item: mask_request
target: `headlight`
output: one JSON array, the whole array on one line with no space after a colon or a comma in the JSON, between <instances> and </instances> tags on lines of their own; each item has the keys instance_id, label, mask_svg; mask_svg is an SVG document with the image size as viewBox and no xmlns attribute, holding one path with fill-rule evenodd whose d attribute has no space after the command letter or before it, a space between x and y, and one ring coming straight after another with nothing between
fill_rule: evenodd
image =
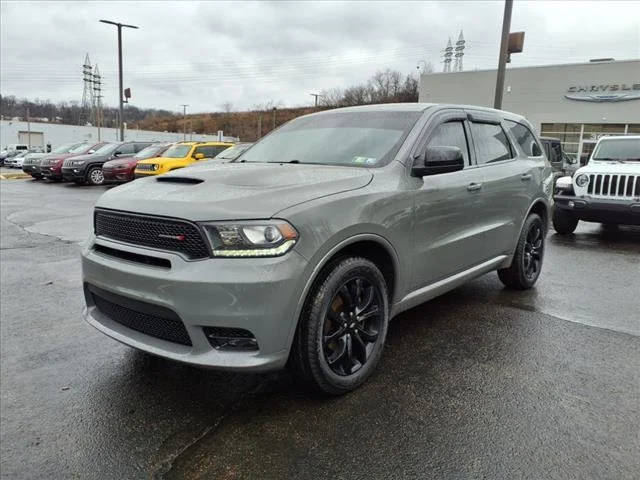
<instances>
[{"instance_id":1,"label":"headlight","mask_svg":"<svg viewBox=\"0 0 640 480\"><path fill-rule=\"evenodd\" d=\"M589 182L589 178L588 175L585 174L581 174L577 176L575 181L577 186L582 187L586 186Z\"/></svg>"},{"instance_id":2,"label":"headlight","mask_svg":"<svg viewBox=\"0 0 640 480\"><path fill-rule=\"evenodd\" d=\"M234 223L218 222L207 223L203 225L211 244L214 257L272 257L284 255L294 246L298 238L298 233L290 224L282 220L272 221L254 221Z\"/></svg>"},{"instance_id":3,"label":"headlight","mask_svg":"<svg viewBox=\"0 0 640 480\"><path fill-rule=\"evenodd\" d=\"M84 165L85 161L84 160L80 160L78 161L72 161L72 166L80 166Z\"/></svg>"}]
</instances>

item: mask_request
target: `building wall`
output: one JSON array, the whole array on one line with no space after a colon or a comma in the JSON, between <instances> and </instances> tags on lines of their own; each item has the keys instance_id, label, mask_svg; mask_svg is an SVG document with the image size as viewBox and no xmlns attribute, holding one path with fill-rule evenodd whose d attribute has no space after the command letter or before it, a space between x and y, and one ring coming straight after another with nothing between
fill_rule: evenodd
<instances>
[{"instance_id":1,"label":"building wall","mask_svg":"<svg viewBox=\"0 0 640 480\"><path fill-rule=\"evenodd\" d=\"M640 99L614 102L591 102L571 100L565 97L571 87L587 87L605 85L618 85L618 91L624 86L640 94L640 60L559 65L539 67L507 68L502 109L524 115L539 132L543 123L567 123L571 124L596 123L640 123ZM470 104L493 107L496 76L496 70L457 72L428 74L420 75L419 102Z\"/></svg>"},{"instance_id":2,"label":"building wall","mask_svg":"<svg viewBox=\"0 0 640 480\"><path fill-rule=\"evenodd\" d=\"M54 148L61 144L78 141L98 141L97 127L89 126L80 126L31 122L30 127L32 134L32 146L42 146L50 143ZM24 133L29 130L26 122L7 120L1 120L0 125L0 149L9 144L22 143L25 137ZM138 130L125 130L125 141L183 141L183 133L174 133ZM118 129L112 128L101 128L101 141L118 141L119 135ZM200 141L216 141L218 137L214 135L187 134L187 140ZM227 141L238 141L233 137L222 137Z\"/></svg>"}]
</instances>

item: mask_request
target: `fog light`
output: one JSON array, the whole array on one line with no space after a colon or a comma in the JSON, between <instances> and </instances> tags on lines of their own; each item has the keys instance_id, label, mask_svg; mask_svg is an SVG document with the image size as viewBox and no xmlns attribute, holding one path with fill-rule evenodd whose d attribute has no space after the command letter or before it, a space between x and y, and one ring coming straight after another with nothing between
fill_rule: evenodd
<instances>
[{"instance_id":1,"label":"fog light","mask_svg":"<svg viewBox=\"0 0 640 480\"><path fill-rule=\"evenodd\" d=\"M217 350L243 350L245 351L258 350L258 346L257 341L250 331L242 329L219 327L204 327L203 330L211 346Z\"/></svg>"},{"instance_id":2,"label":"fog light","mask_svg":"<svg viewBox=\"0 0 640 480\"><path fill-rule=\"evenodd\" d=\"M573 208L575 207L575 203L573 201L569 201L567 205L568 205L569 208Z\"/></svg>"}]
</instances>

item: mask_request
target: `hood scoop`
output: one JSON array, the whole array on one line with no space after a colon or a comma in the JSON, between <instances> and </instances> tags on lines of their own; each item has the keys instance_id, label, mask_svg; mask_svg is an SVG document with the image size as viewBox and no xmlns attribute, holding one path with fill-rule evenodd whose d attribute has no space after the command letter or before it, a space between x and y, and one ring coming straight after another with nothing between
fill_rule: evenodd
<instances>
[{"instance_id":1,"label":"hood scoop","mask_svg":"<svg viewBox=\"0 0 640 480\"><path fill-rule=\"evenodd\" d=\"M197 184L202 183L205 181L202 179L190 177L170 176L160 176L156 179L158 182L165 183L190 184Z\"/></svg>"}]
</instances>

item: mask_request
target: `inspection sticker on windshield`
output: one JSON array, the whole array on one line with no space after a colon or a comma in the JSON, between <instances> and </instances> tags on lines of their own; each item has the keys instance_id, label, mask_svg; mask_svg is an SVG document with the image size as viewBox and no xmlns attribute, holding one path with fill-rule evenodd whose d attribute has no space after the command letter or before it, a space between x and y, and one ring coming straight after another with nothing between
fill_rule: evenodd
<instances>
[{"instance_id":1,"label":"inspection sticker on windshield","mask_svg":"<svg viewBox=\"0 0 640 480\"><path fill-rule=\"evenodd\" d=\"M376 163L376 158L366 157L360 156L356 156L352 158L352 163L362 164L366 164L371 165Z\"/></svg>"}]
</instances>

